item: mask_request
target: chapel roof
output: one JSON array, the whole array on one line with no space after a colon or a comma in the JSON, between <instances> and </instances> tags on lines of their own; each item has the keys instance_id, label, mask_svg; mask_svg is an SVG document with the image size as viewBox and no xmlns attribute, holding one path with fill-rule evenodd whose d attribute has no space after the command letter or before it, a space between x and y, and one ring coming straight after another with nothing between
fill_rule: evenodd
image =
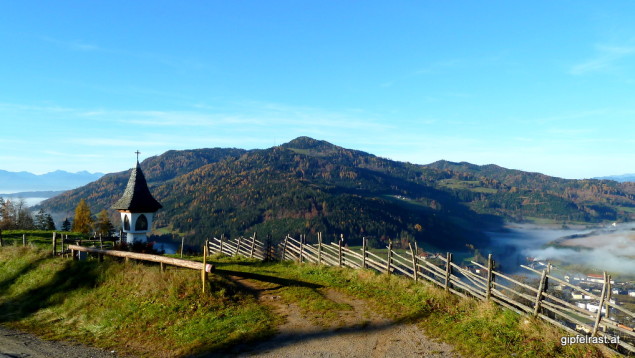
<instances>
[{"instance_id":1,"label":"chapel roof","mask_svg":"<svg viewBox=\"0 0 635 358\"><path fill-rule=\"evenodd\" d=\"M132 169L132 172L123 195L112 207L112 209L129 211L134 212L155 212L163 206L151 195L144 175L140 167L139 162L138 161L136 167Z\"/></svg>"}]
</instances>

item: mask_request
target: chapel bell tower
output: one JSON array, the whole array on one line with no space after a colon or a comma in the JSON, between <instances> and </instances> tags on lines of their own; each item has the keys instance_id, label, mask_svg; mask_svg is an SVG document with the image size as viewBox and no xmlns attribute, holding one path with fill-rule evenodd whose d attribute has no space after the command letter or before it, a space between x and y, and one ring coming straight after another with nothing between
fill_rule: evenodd
<instances>
[{"instance_id":1,"label":"chapel bell tower","mask_svg":"<svg viewBox=\"0 0 635 358\"><path fill-rule=\"evenodd\" d=\"M139 153L137 150L137 160L136 167L132 169L132 172L123 195L111 208L120 211L123 230L127 235L126 240L127 243L140 242L147 242L147 232L151 230L154 215L162 206L152 195L149 190L146 180L140 166L138 157Z\"/></svg>"}]
</instances>

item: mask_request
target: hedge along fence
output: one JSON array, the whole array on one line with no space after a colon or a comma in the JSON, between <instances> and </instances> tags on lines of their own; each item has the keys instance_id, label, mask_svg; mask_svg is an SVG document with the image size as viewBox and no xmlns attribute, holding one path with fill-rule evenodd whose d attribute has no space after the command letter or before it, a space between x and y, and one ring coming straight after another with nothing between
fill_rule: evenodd
<instances>
[{"instance_id":1,"label":"hedge along fence","mask_svg":"<svg viewBox=\"0 0 635 358\"><path fill-rule=\"evenodd\" d=\"M633 328L609 319L608 315L628 317L635 320L635 314L611 301L611 277L605 273L601 292L599 296L550 274L550 267L540 271L524 266L529 272L540 276L536 287L495 270L494 261L490 253L486 266L476 262L470 262L481 272L478 273L454 263L452 253L428 258L417 255L418 248L410 246L409 253L404 255L393 250L392 243L388 243L386 256L382 257L368 250L367 239L363 240L362 248L358 250L349 249L344 244L343 235L338 242L324 243L321 236L318 232L317 244L307 244L305 235L298 239L288 236L275 248L268 248L265 244L256 241L255 235L249 239L240 238L232 240L215 239L210 241L208 245L210 252L222 253L231 256L239 255L264 259L275 258L330 266L371 269L386 274L400 274L411 278L416 281L426 281L438 286L447 291L465 297L472 297L482 300L490 300L520 314L526 314L538 317L575 335L580 331L584 331L595 337L604 337L604 341L609 347L628 354L635 354L635 334ZM565 300L548 290L549 282L555 282L570 288L572 292L585 295L590 299L598 301L598 308L596 312L592 312ZM249 248L254 246L254 242L258 243L258 247L264 248L267 254L255 256Z\"/></svg>"}]
</instances>

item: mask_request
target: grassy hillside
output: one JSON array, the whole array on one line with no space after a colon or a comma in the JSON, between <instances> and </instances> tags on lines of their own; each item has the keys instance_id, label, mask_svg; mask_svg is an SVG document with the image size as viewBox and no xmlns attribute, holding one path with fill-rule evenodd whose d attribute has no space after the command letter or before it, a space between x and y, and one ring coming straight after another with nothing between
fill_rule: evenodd
<instances>
[{"instance_id":1,"label":"grassy hillside","mask_svg":"<svg viewBox=\"0 0 635 358\"><path fill-rule=\"evenodd\" d=\"M125 265L112 261L101 263L94 261L77 262L47 256L48 252L19 247L0 247L0 323L35 333L49 339L73 340L119 352L152 357L182 356L220 348L270 335L276 320L266 308L258 305L253 297L240 290L231 282L221 276L212 276L209 283L211 294L201 294L199 273L191 270L170 270L162 274L157 267L138 264Z\"/></svg>"},{"instance_id":2,"label":"grassy hillside","mask_svg":"<svg viewBox=\"0 0 635 358\"><path fill-rule=\"evenodd\" d=\"M377 274L369 271L322 267L308 264L298 265L291 263L264 263L230 258L212 257L218 269L210 278L208 294L200 294L199 272L173 269L161 274L157 266L90 261L76 262L47 256L45 252L17 247L0 248L0 323L37 333L51 339L70 339L124 353L157 357L183 356L208 351L217 351L269 337L281 319L259 304L251 294L229 280L229 276L243 276L268 284L286 302L299 304L308 319L327 319L332 310L348 309L329 301L323 293L324 288L334 289L365 300L377 311L397 321L416 323L430 335L451 343L465 356L486 357L604 357L601 349L592 345L560 346L560 337L567 334L542 322L528 319L489 303L459 298L424 284L417 284L402 277Z\"/></svg>"}]
</instances>

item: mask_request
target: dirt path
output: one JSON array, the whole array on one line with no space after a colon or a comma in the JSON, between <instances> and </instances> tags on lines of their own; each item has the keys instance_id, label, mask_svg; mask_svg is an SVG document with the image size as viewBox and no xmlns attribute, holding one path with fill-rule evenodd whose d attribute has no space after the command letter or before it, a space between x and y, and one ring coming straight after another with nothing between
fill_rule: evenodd
<instances>
[{"instance_id":1,"label":"dirt path","mask_svg":"<svg viewBox=\"0 0 635 358\"><path fill-rule=\"evenodd\" d=\"M117 356L113 352L109 352L95 348L79 345L73 345L69 343L54 341L45 341L31 334L21 332L13 330L0 326L0 358L78 358L112 358Z\"/></svg>"},{"instance_id":2,"label":"dirt path","mask_svg":"<svg viewBox=\"0 0 635 358\"><path fill-rule=\"evenodd\" d=\"M256 292L260 302L269 306L285 318L285 322L278 328L278 334L269 340L254 346L241 346L228 353L227 356L253 357L460 357L448 344L437 342L425 336L416 325L407 323L394 323L373 312L364 301L349 296L330 288L321 289L323 294L332 301L349 305L352 309L337 312L339 318L317 325L313 320L305 318L297 305L284 303L274 292L259 285L258 281L250 280L234 277L233 279Z\"/></svg>"}]
</instances>

